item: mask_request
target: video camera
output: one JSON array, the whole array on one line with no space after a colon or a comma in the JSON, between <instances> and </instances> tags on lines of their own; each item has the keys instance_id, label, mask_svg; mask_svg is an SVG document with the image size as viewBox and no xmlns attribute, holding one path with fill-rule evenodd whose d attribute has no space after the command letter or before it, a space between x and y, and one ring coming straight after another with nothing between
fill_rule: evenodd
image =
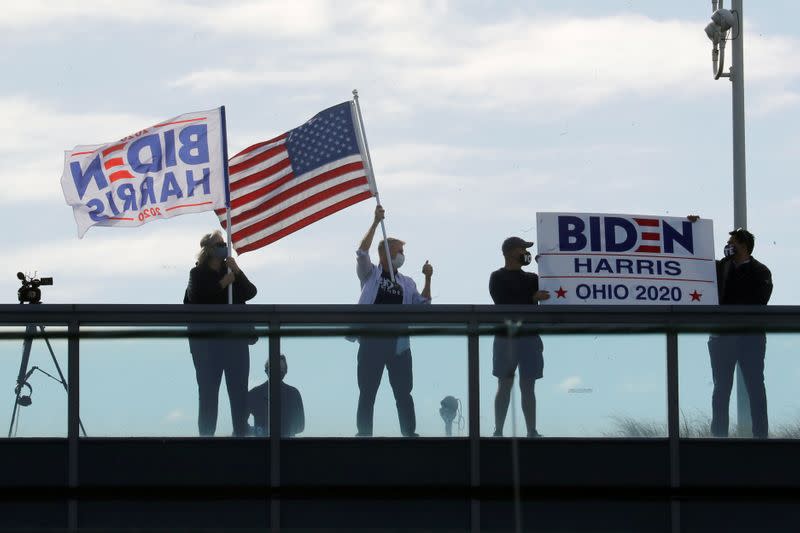
<instances>
[{"instance_id":1,"label":"video camera","mask_svg":"<svg viewBox=\"0 0 800 533\"><path fill-rule=\"evenodd\" d=\"M18 290L18 299L20 304L26 303L33 304L37 304L41 302L41 291L40 286L49 286L53 285L53 277L43 277L39 278L27 276L21 272L17 272L17 277L21 282L21 286Z\"/></svg>"}]
</instances>

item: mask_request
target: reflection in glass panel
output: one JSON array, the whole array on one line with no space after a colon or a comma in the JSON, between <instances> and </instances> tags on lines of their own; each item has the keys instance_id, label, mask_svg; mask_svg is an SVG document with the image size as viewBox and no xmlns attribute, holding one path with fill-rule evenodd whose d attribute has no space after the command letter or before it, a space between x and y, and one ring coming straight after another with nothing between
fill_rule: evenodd
<instances>
[{"instance_id":1,"label":"reflection in glass panel","mask_svg":"<svg viewBox=\"0 0 800 533\"><path fill-rule=\"evenodd\" d=\"M770 438L800 438L800 405L794 393L800 373L800 362L796 356L800 334L769 333L764 345L760 334L745 336L711 336L707 334L680 334L679 339L679 374L681 413L681 436L691 438L723 437L727 431L729 437L749 438L767 432ZM739 387L734 368L738 360L744 361L742 376L742 391L747 392L747 381L751 380L754 391L758 396L763 352L763 378L766 408L757 400L743 404L745 419L739 420ZM713 417L714 377L716 373L718 384L716 397L717 413ZM712 369L712 351L714 364Z\"/></svg>"},{"instance_id":2,"label":"reflection in glass panel","mask_svg":"<svg viewBox=\"0 0 800 533\"><path fill-rule=\"evenodd\" d=\"M417 434L423 437L445 437L449 428L452 436L467 436L467 341L464 335L430 336L413 336L407 344L402 336L362 336L360 342L344 333L340 336L323 337L285 336L281 339L282 353L286 356L288 369L285 382L298 390L305 409L305 428L297 437L352 437L358 434L362 436L395 437Z\"/></svg>"},{"instance_id":3,"label":"reflection in glass panel","mask_svg":"<svg viewBox=\"0 0 800 533\"><path fill-rule=\"evenodd\" d=\"M255 382L263 372L263 358L260 354L266 354L268 342L261 327L258 331L247 325L215 325L207 327L194 327L191 349L186 327L103 327L81 328L89 335L81 340L81 415L89 436L224 436L251 434L246 423L248 384ZM89 338L93 334L114 334L113 338ZM231 389L237 393L233 409L229 398ZM237 431L234 431L232 409L237 415Z\"/></svg>"},{"instance_id":4,"label":"reflection in glass panel","mask_svg":"<svg viewBox=\"0 0 800 533\"><path fill-rule=\"evenodd\" d=\"M68 356L67 352L66 327L58 326L45 326L43 330L38 326L27 327L21 326L14 327L2 326L0 332L11 337L0 340L0 390L4 391L0 396L5 405L0 404L0 434L4 437L65 437L67 432L67 392L64 385L66 381ZM18 388L18 382L25 383Z\"/></svg>"},{"instance_id":5,"label":"reflection in glass panel","mask_svg":"<svg viewBox=\"0 0 800 533\"><path fill-rule=\"evenodd\" d=\"M608 334L543 334L543 378L535 380L535 431L546 437L666 437L666 337L661 334L612 335ZM480 338L481 436L492 436L495 431L495 405L499 384L495 371L502 374L508 370L503 349L498 352L499 362L494 362L494 336L484 335ZM527 428L522 410L517 370L502 435L507 437L512 436L512 414L516 413L516 436L526 436ZM523 356L525 372L535 378L537 361L529 353Z\"/></svg>"}]
</instances>

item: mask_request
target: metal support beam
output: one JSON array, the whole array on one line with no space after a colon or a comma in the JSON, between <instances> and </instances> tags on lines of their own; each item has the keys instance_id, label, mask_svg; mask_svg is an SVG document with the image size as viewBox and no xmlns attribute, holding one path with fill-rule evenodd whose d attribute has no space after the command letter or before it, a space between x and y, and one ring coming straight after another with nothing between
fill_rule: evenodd
<instances>
[{"instance_id":1,"label":"metal support beam","mask_svg":"<svg viewBox=\"0 0 800 533\"><path fill-rule=\"evenodd\" d=\"M70 489L77 489L79 484L79 450L80 428L80 364L79 351L80 343L79 339L80 327L78 321L71 321L68 326L68 390L67 419L68 457L68 485ZM71 498L68 502L68 530L72 532L78 531L79 526L78 517L78 501Z\"/></svg>"},{"instance_id":2,"label":"metal support beam","mask_svg":"<svg viewBox=\"0 0 800 533\"><path fill-rule=\"evenodd\" d=\"M282 382L280 359L280 323L277 319L269 322L269 332L268 355L270 366L269 408L270 456L270 485L273 490L279 489L281 485L281 452L280 448L281 440L281 405L280 390ZM281 506L279 497L273 497L270 501L270 531L279 532L281 527L280 512Z\"/></svg>"},{"instance_id":3,"label":"metal support beam","mask_svg":"<svg viewBox=\"0 0 800 533\"><path fill-rule=\"evenodd\" d=\"M467 346L468 366L468 414L469 426L468 431L470 442L470 487L475 492L480 486L480 407L479 344L478 325L477 321L470 321L468 325L468 342ZM480 510L480 500L473 495L470 504L470 520L472 533L479 533L481 529Z\"/></svg>"},{"instance_id":4,"label":"metal support beam","mask_svg":"<svg viewBox=\"0 0 800 533\"><path fill-rule=\"evenodd\" d=\"M666 338L667 360L667 419L669 446L670 485L673 490L680 488L680 415L678 369L678 336L676 332L668 332ZM671 507L671 532L676 533L681 532L680 507L680 502L673 499L670 503Z\"/></svg>"}]
</instances>

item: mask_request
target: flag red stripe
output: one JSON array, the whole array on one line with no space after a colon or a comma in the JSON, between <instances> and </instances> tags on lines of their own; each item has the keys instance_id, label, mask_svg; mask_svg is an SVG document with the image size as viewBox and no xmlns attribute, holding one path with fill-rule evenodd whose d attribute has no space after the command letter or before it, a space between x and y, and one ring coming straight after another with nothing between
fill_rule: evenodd
<instances>
[{"instance_id":1,"label":"flag red stripe","mask_svg":"<svg viewBox=\"0 0 800 533\"><path fill-rule=\"evenodd\" d=\"M242 162L229 167L229 174L233 180L237 179L232 175L239 173L279 154L286 151L285 145L279 145L254 156Z\"/></svg>"},{"instance_id":2,"label":"flag red stripe","mask_svg":"<svg viewBox=\"0 0 800 533\"><path fill-rule=\"evenodd\" d=\"M640 245L636 250L636 252L651 253L660 253L661 251L660 246Z\"/></svg>"},{"instance_id":3,"label":"flag red stripe","mask_svg":"<svg viewBox=\"0 0 800 533\"><path fill-rule=\"evenodd\" d=\"M231 200L230 204L232 209L240 207L268 194L274 190L282 186L295 178L294 174L290 172L290 173L276 180L261 188L255 190ZM234 216L234 218L241 216L241 214Z\"/></svg>"},{"instance_id":4,"label":"flag red stripe","mask_svg":"<svg viewBox=\"0 0 800 533\"><path fill-rule=\"evenodd\" d=\"M107 170L114 167L124 165L124 160L120 157L116 157L118 158L112 158L108 160L104 163L104 168Z\"/></svg>"},{"instance_id":5,"label":"flag red stripe","mask_svg":"<svg viewBox=\"0 0 800 533\"><path fill-rule=\"evenodd\" d=\"M122 170L113 173L109 175L109 179L112 183L119 180L124 179L134 179L134 176L130 174L127 170Z\"/></svg>"},{"instance_id":6,"label":"flag red stripe","mask_svg":"<svg viewBox=\"0 0 800 533\"><path fill-rule=\"evenodd\" d=\"M276 195L265 202L233 217L232 218L232 224L238 224L244 221L268 210L284 201L313 187L320 184L351 172L357 171L363 169L363 163L359 162L355 162L340 166L290 188ZM251 198L236 205L236 200L231 202L232 207L236 207L251 200ZM263 195L262 192L257 195L252 195L256 198ZM279 182L276 182L267 187L271 187ZM245 197L240 197L239 201Z\"/></svg>"},{"instance_id":7,"label":"flag red stripe","mask_svg":"<svg viewBox=\"0 0 800 533\"><path fill-rule=\"evenodd\" d=\"M658 227L659 225L659 220L655 219L654 219L633 218L639 226L654 227Z\"/></svg>"},{"instance_id":8,"label":"flag red stripe","mask_svg":"<svg viewBox=\"0 0 800 533\"><path fill-rule=\"evenodd\" d=\"M263 146L285 139L288 135L288 133L284 133L284 134L269 140L252 145L244 149L232 157L231 159L241 156L257 149Z\"/></svg>"},{"instance_id":9,"label":"flag red stripe","mask_svg":"<svg viewBox=\"0 0 800 533\"><path fill-rule=\"evenodd\" d=\"M234 237L234 247L239 254L254 250L272 243L317 221L357 203L372 197L371 191L365 191L354 196L343 200L326 208L319 211L264 238L239 248L235 246L236 239Z\"/></svg>"},{"instance_id":10,"label":"flag red stripe","mask_svg":"<svg viewBox=\"0 0 800 533\"><path fill-rule=\"evenodd\" d=\"M181 124L186 123L206 120L206 117L201 117L199 118L182 120L180 121L168 122L155 125L154 128L159 127L171 125Z\"/></svg>"},{"instance_id":11,"label":"flag red stripe","mask_svg":"<svg viewBox=\"0 0 800 533\"><path fill-rule=\"evenodd\" d=\"M103 157L107 157L110 154L120 150L125 147L126 143L121 143L114 145L107 148L102 152Z\"/></svg>"},{"instance_id":12,"label":"flag red stripe","mask_svg":"<svg viewBox=\"0 0 800 533\"><path fill-rule=\"evenodd\" d=\"M231 192L233 192L257 182L262 180L270 175L278 172L290 166L291 164L290 160L287 158L280 161L274 165L240 179L234 182L232 180L230 187Z\"/></svg>"},{"instance_id":13,"label":"flag red stripe","mask_svg":"<svg viewBox=\"0 0 800 533\"><path fill-rule=\"evenodd\" d=\"M368 182L366 177L362 177L353 179L320 192L292 205L273 215L263 220L257 222L240 230L233 234L234 241L252 235L269 227L322 201L337 195L347 190L367 184Z\"/></svg>"},{"instance_id":14,"label":"flag red stripe","mask_svg":"<svg viewBox=\"0 0 800 533\"><path fill-rule=\"evenodd\" d=\"M178 205L167 208L166 207L166 211L169 211L181 208L191 207L211 204L214 202L210 201L205 202L188 204L186 204Z\"/></svg>"},{"instance_id":15,"label":"flag red stripe","mask_svg":"<svg viewBox=\"0 0 800 533\"><path fill-rule=\"evenodd\" d=\"M75 152L70 155L70 157L74 157L74 156L90 154L94 153L98 150L93 150L91 151Z\"/></svg>"},{"instance_id":16,"label":"flag red stripe","mask_svg":"<svg viewBox=\"0 0 800 533\"><path fill-rule=\"evenodd\" d=\"M656 241L660 240L660 233L644 232L642 234L642 239L645 240L656 240Z\"/></svg>"}]
</instances>

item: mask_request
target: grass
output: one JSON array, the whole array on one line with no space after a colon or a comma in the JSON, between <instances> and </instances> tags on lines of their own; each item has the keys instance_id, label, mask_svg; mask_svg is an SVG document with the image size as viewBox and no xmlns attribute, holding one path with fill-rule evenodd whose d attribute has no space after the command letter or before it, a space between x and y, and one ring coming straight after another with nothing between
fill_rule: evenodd
<instances>
[{"instance_id":1,"label":"grass","mask_svg":"<svg viewBox=\"0 0 800 533\"><path fill-rule=\"evenodd\" d=\"M613 423L613 429L603 434L608 437L649 438L662 438L667 436L667 429L665 423L636 419L630 416L622 415L615 415L610 417ZM681 412L680 434L681 438L712 438L710 429L711 419L706 415L699 413L689 416ZM774 427L770 433L770 438L789 439L800 439L800 418L790 423ZM728 433L734 437L737 433L737 427L732 425Z\"/></svg>"}]
</instances>

